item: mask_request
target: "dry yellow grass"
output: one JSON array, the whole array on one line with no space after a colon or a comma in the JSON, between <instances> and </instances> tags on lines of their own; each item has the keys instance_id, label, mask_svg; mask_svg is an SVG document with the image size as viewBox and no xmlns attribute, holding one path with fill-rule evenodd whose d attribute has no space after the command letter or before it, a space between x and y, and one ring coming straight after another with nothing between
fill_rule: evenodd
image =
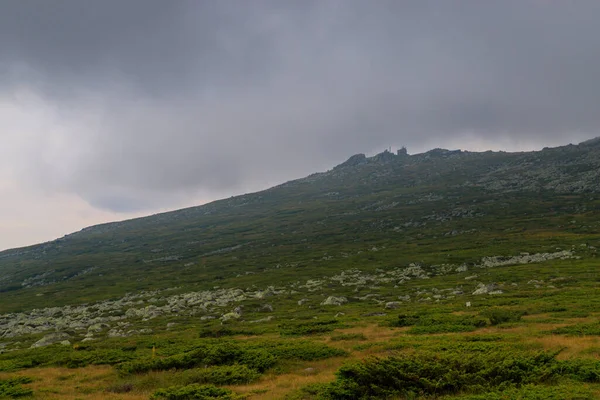
<instances>
[{"instance_id":1,"label":"dry yellow grass","mask_svg":"<svg viewBox=\"0 0 600 400\"><path fill-rule=\"evenodd\" d=\"M531 339L533 342L540 343L544 349L551 350L562 350L560 354L556 357L559 359L568 359L574 356L581 357L588 357L598 359L600 359L599 353L589 352L590 349L596 348L600 348L600 338L596 336L591 336L577 337L571 336L551 335Z\"/></svg>"},{"instance_id":2,"label":"dry yellow grass","mask_svg":"<svg viewBox=\"0 0 600 400\"><path fill-rule=\"evenodd\" d=\"M87 366L89 367L75 369L59 368L36 368L14 373L0 373L0 379L5 379L10 377L21 376L31 377L35 381L26 386L34 390L35 399L60 399L65 400L88 399L92 400L109 399L121 399L136 400L147 399L150 395L147 393L132 392L119 394L106 392L105 389L113 384L118 377L112 367L104 366Z\"/></svg>"},{"instance_id":3,"label":"dry yellow grass","mask_svg":"<svg viewBox=\"0 0 600 400\"><path fill-rule=\"evenodd\" d=\"M240 386L229 387L239 393L250 394L252 400L279 399L290 393L310 384L331 382L335 377L335 372L346 362L365 358L382 351L377 348L370 348L363 351L354 351L347 357L339 357L313 362L298 363L295 367L293 372L278 375L272 374L266 375L256 383ZM335 334L354 334L361 333L366 337L368 343L375 343L387 341L406 329L384 327L374 324L337 330ZM358 340L338 341L332 341L327 337L323 339L329 345L346 350L350 350L358 344L367 342ZM313 368L309 373L306 368Z\"/></svg>"},{"instance_id":4,"label":"dry yellow grass","mask_svg":"<svg viewBox=\"0 0 600 400\"><path fill-rule=\"evenodd\" d=\"M258 381L248 385L230 386L237 393L248 394L250 400L279 399L309 384L324 383L334 380L336 371L346 362L358 360L382 353L382 347L377 345L358 351L354 347L361 344L384 343L404 333L409 328L393 328L371 324L337 330L334 334L363 334L367 340L348 340L332 341L329 335L313 339L348 351L350 356L333 358L311 362L296 362L286 366L286 373L267 373ZM135 382L137 389L127 393L110 393L105 390L120 380L112 367L104 366L89 366L84 368L73 369L59 368L38 368L12 373L0 373L0 379L17 376L28 376L34 379L34 383L27 385L35 391L35 399L56 399L65 400L88 399L125 399L129 400L148 399L152 389L143 389L143 380L156 384L163 380L169 381L167 375L172 372L155 372L145 375ZM516 340L537 344L548 350L564 349L557 358L586 357L600 359L600 336L577 337L557 335L544 335L543 332L572 323L584 321L584 319L573 319L566 323L533 324L508 328L488 327L472 332L463 333L463 336L500 333L516 335ZM403 351L413 351L409 348ZM241 336L240 340L247 339Z\"/></svg>"}]
</instances>

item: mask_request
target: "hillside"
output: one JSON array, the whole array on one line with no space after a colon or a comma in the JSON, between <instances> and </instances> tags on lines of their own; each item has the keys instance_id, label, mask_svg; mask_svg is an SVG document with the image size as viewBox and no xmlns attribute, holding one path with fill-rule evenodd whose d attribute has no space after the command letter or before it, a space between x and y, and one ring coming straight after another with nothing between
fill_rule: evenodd
<instances>
[{"instance_id":1,"label":"hillside","mask_svg":"<svg viewBox=\"0 0 600 400\"><path fill-rule=\"evenodd\" d=\"M150 391L172 385L215 383L254 398L344 398L343 391L373 383L367 370L408 368L404 358L381 359L363 370L359 360L369 355L388 355L391 350L417 349L413 365L445 349L444 357L460 371L464 352L473 353L478 347L492 358L470 359L472 363L499 363L510 348L516 364L540 361L538 351L564 349L530 371L521 371L525 381L503 380L494 387L485 376L465 378L465 383L433 390L424 383L413 387L377 382L380 392L365 392L363 396L462 396L507 391L503 398L548 398L545 385L553 381L558 398L595 398L600 392L599 334L597 249L600 237L600 138L581 143L531 152L473 152L436 149L420 154L382 152L375 156L355 155L336 167L259 192L221 200L205 205L122 222L93 226L48 243L0 252L0 353L0 373L11 379L18 375L34 376L42 389L57 384L26 369L35 366L54 373L61 367L99 368L110 377L89 391L103 397L107 385L131 385L130 390L110 392L114 398L147 398ZM216 369L232 364L250 368L257 376L236 381L180 378L203 363L153 365L158 347L160 361L213 345L211 336L249 339L253 346L239 348L231 361L214 363ZM243 361L243 353L283 347L276 361L260 366ZM174 367L180 372L161 372L156 384L142 383L148 371L169 371ZM332 373L347 361L358 362L343 368L336 378ZM286 389L283 381L292 376L299 381ZM439 372L420 370L420 374L438 376ZM557 374L555 368L570 368L569 373ZM561 397L560 393L575 393L578 397Z\"/></svg>"}]
</instances>

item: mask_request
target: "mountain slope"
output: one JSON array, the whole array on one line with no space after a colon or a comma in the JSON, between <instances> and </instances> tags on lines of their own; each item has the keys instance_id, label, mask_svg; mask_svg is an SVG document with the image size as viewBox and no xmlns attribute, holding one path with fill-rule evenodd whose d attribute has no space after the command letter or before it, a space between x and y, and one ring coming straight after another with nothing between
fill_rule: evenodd
<instances>
[{"instance_id":1,"label":"mountain slope","mask_svg":"<svg viewBox=\"0 0 600 400\"><path fill-rule=\"evenodd\" d=\"M118 399L227 398L270 399L441 398L458 400L492 398L594 399L600 396L598 247L600 243L600 139L579 144L525 153L486 152L476 153L437 149L418 155L382 153L370 158L357 154L333 169L266 190L164 214L87 228L52 242L0 253L0 395L32 395L34 399L113 398Z\"/></svg>"},{"instance_id":2,"label":"mountain slope","mask_svg":"<svg viewBox=\"0 0 600 400\"><path fill-rule=\"evenodd\" d=\"M319 173L260 192L218 201L205 205L133 220L91 227L48 243L0 253L0 308L3 312L47 305L61 305L120 296L130 291L186 285L209 287L217 280L227 282L241 273L258 272L284 265L292 265L317 270L325 257L381 246L386 247L389 257L433 263L448 259L457 263L475 261L484 248L493 245L497 253L510 254L517 242L519 250L542 251L578 240L577 236L595 234L599 225L595 215L600 189L600 141L596 139L581 144L521 153L490 152L478 153L437 149L418 155L382 153L370 158L359 155L325 173ZM584 227L571 220L583 215L590 216ZM529 241L529 235L547 235L543 241ZM386 257L378 256L372 261L376 264L387 261Z\"/></svg>"}]
</instances>

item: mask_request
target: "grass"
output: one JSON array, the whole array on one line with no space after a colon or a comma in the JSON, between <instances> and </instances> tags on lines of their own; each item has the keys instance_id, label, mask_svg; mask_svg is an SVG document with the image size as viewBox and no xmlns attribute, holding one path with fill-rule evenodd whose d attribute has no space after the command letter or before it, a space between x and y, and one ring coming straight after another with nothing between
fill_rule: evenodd
<instances>
[{"instance_id":1,"label":"grass","mask_svg":"<svg viewBox=\"0 0 600 400\"><path fill-rule=\"evenodd\" d=\"M44 245L0 253L0 312L4 314L46 307L71 305L121 299L127 293L164 290L132 301L112 315L111 328L127 322L123 330L147 330L129 337L109 337L107 329L94 334L94 341L82 342L86 329L67 328L72 344L29 349L43 334L3 337L0 358L0 380L35 399L144 399L218 395L254 399L302 399L341 398L357 385L366 388L363 397L474 399L484 398L577 399L600 398L600 388L593 365L600 357L598 248L600 244L600 201L594 193L559 194L547 191L492 192L462 184L495 165L514 162L525 155L495 153L490 155L465 155L463 160L431 158L383 167L372 165L345 175L341 172L191 209L96 228ZM174 302L172 308L155 318L124 318L128 308L167 305L169 296L196 291L215 291L215 287L267 292L263 297L185 308ZM577 258L480 268L483 257L557 252L570 249ZM495 378L481 372L491 365L506 365L522 379L498 369ZM473 294L480 283L501 289L501 295ZM420 267L426 277L396 275L411 265ZM218 317L241 305L240 317L223 323ZM331 295L349 300L341 306L321 304ZM446 376L440 365L454 365L455 376ZM317 289L306 286L308 280L321 282ZM410 379L401 379L403 371L411 371ZM0 321L14 320L15 316L0 316ZM40 283L26 288L23 281ZM358 270L356 281L346 280Z\"/></svg>"}]
</instances>

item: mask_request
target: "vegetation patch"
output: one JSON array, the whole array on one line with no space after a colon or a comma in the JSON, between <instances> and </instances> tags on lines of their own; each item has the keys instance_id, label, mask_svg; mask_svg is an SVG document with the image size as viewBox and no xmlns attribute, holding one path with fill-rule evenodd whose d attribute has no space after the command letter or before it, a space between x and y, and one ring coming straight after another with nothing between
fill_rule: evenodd
<instances>
[{"instance_id":1,"label":"vegetation patch","mask_svg":"<svg viewBox=\"0 0 600 400\"><path fill-rule=\"evenodd\" d=\"M596 336L600 335L600 320L599 322L589 323L576 324L554 329L550 333L556 334L560 334L574 336Z\"/></svg>"},{"instance_id":2,"label":"vegetation patch","mask_svg":"<svg viewBox=\"0 0 600 400\"><path fill-rule=\"evenodd\" d=\"M454 394L466 391L473 393L487 393L521 387L525 385L537 385L550 382L560 377L566 377L583 382L598 382L600 378L600 362L560 361L555 360L556 353L543 352L532 354L517 352L509 353L505 352L485 353L447 352L445 353L423 353L416 355L393 356L385 358L373 358L345 365L339 370L335 381L323 389L319 394L319 398L331 400L385 398L396 396L403 396L409 398L447 394Z\"/></svg>"},{"instance_id":3,"label":"vegetation patch","mask_svg":"<svg viewBox=\"0 0 600 400\"><path fill-rule=\"evenodd\" d=\"M364 334L360 333L349 333L347 334L342 334L334 335L330 337L330 340L335 341L363 341L367 340L367 338Z\"/></svg>"},{"instance_id":4,"label":"vegetation patch","mask_svg":"<svg viewBox=\"0 0 600 400\"><path fill-rule=\"evenodd\" d=\"M506 308L495 307L485 311L480 314L481 316L489 319L491 325L494 326L504 323L515 322L519 322L526 313L522 311L506 309Z\"/></svg>"},{"instance_id":5,"label":"vegetation patch","mask_svg":"<svg viewBox=\"0 0 600 400\"><path fill-rule=\"evenodd\" d=\"M423 315L405 314L401 314L396 321L391 322L391 326L402 327L410 326L408 333L415 334L432 334L441 333L464 332L470 332L487 325L487 320L479 316L467 315L439 314Z\"/></svg>"},{"instance_id":6,"label":"vegetation patch","mask_svg":"<svg viewBox=\"0 0 600 400\"><path fill-rule=\"evenodd\" d=\"M180 387L172 387L155 391L151 398L152 400L212 400L216 399L223 400L236 400L244 398L234 394L231 390L217 387L213 385L205 385L194 384Z\"/></svg>"},{"instance_id":7,"label":"vegetation patch","mask_svg":"<svg viewBox=\"0 0 600 400\"><path fill-rule=\"evenodd\" d=\"M311 321L280 324L279 327L280 334L283 336L303 336L331 332L337 328L341 327L340 323L336 320L325 320L321 321L317 320L318 321Z\"/></svg>"},{"instance_id":8,"label":"vegetation patch","mask_svg":"<svg viewBox=\"0 0 600 400\"><path fill-rule=\"evenodd\" d=\"M33 380L28 377L19 377L13 378L0 380L0 398L16 398L30 396L34 393L32 389L23 387L22 385L31 383Z\"/></svg>"}]
</instances>

